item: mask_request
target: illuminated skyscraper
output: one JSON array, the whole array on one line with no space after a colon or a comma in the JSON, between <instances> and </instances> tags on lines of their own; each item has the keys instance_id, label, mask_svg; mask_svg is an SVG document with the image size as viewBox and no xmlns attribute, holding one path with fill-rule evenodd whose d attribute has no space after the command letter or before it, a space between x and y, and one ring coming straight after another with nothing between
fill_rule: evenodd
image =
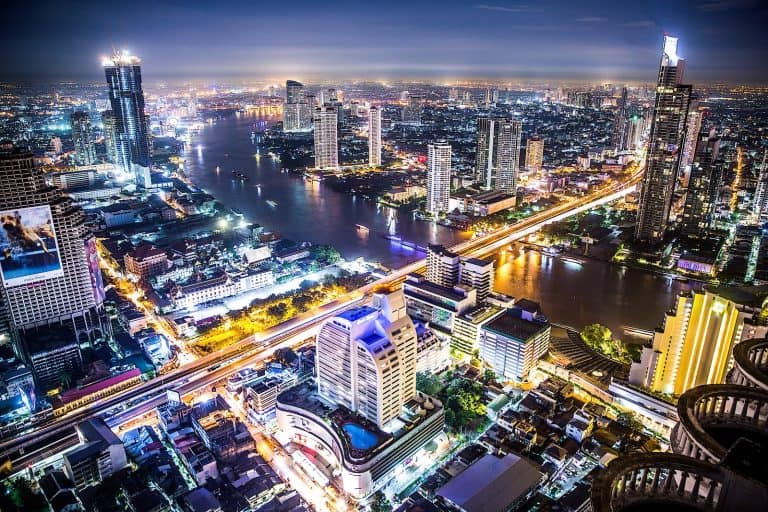
<instances>
[{"instance_id":1,"label":"illuminated skyscraper","mask_svg":"<svg viewBox=\"0 0 768 512\"><path fill-rule=\"evenodd\" d=\"M114 118L114 125L116 156L116 165L125 172L133 175L137 185L148 186L148 174L151 164L150 139L142 86L140 59L127 53L116 52L111 58L107 58L103 62L108 88L109 98Z\"/></svg>"},{"instance_id":2,"label":"illuminated skyscraper","mask_svg":"<svg viewBox=\"0 0 768 512\"><path fill-rule=\"evenodd\" d=\"M372 106L369 110L369 165L372 167L377 167L381 165L381 111L378 107Z\"/></svg>"},{"instance_id":3,"label":"illuminated skyscraper","mask_svg":"<svg viewBox=\"0 0 768 512\"><path fill-rule=\"evenodd\" d=\"M612 139L612 146L615 151L623 151L627 149L628 127L627 96L628 92L626 87L622 87L621 95L617 103L617 109L614 120Z\"/></svg>"},{"instance_id":4,"label":"illuminated skyscraper","mask_svg":"<svg viewBox=\"0 0 768 512\"><path fill-rule=\"evenodd\" d=\"M315 167L319 169L337 169L339 165L338 154L337 123L337 116L335 108L327 106L315 108L314 123L314 138L315 160Z\"/></svg>"},{"instance_id":5,"label":"illuminated skyscraper","mask_svg":"<svg viewBox=\"0 0 768 512\"><path fill-rule=\"evenodd\" d=\"M684 144L679 166L679 173L683 174L688 171L688 167L692 164L699 140L702 122L705 112L699 109L697 101L692 100L689 107L688 117L686 123L686 131Z\"/></svg>"},{"instance_id":6,"label":"illuminated skyscraper","mask_svg":"<svg viewBox=\"0 0 768 512\"><path fill-rule=\"evenodd\" d=\"M543 164L543 157L544 143L543 139L537 136L535 136L527 140L526 147L525 167L528 171L535 172L540 172Z\"/></svg>"},{"instance_id":7,"label":"illuminated skyscraper","mask_svg":"<svg viewBox=\"0 0 768 512\"><path fill-rule=\"evenodd\" d=\"M448 143L442 142L431 144L428 145L427 180L427 201L426 208L429 213L436 216L449 210L450 185L451 173L451 162L452 148Z\"/></svg>"},{"instance_id":8,"label":"illuminated skyscraper","mask_svg":"<svg viewBox=\"0 0 768 512\"><path fill-rule=\"evenodd\" d=\"M312 118L312 109L314 105L310 104L307 99L305 89L303 84L297 81L291 80L286 80L286 100L283 107L283 130L286 132L300 132L307 131L311 128Z\"/></svg>"},{"instance_id":9,"label":"illuminated skyscraper","mask_svg":"<svg viewBox=\"0 0 768 512\"><path fill-rule=\"evenodd\" d=\"M476 164L476 180L485 190L500 190L512 195L516 195L518 169L519 165L522 124L518 121L504 118L486 117L478 117Z\"/></svg>"},{"instance_id":10,"label":"illuminated skyscraper","mask_svg":"<svg viewBox=\"0 0 768 512\"><path fill-rule=\"evenodd\" d=\"M107 158L109 162L116 164L118 163L115 124L115 120L114 113L110 110L106 110L101 113Z\"/></svg>"},{"instance_id":11,"label":"illuminated skyscraper","mask_svg":"<svg viewBox=\"0 0 768 512\"><path fill-rule=\"evenodd\" d=\"M665 315L663 326L654 333L652 346L643 348L641 362L631 364L630 383L641 386L653 391L677 396L698 385L722 383L730 367L733 347L743 339L766 336L766 329L759 320L760 308L759 297L752 297L741 290L725 288L692 292L678 296L676 308Z\"/></svg>"},{"instance_id":12,"label":"illuminated skyscraper","mask_svg":"<svg viewBox=\"0 0 768 512\"><path fill-rule=\"evenodd\" d=\"M318 394L334 404L341 405L360 414L381 428L388 428L390 422L401 414L403 405L416 395L416 360L417 338L415 327L406 313L406 306L402 290L374 294L373 305L350 309L325 322L319 332L316 345L316 359Z\"/></svg>"},{"instance_id":13,"label":"illuminated skyscraper","mask_svg":"<svg viewBox=\"0 0 768 512\"><path fill-rule=\"evenodd\" d=\"M692 160L685 204L682 217L682 232L691 235L700 235L711 226L715 210L716 202L722 179L722 168L715 162L718 158L720 139L714 136L714 128L709 130L703 129L697 138L694 156Z\"/></svg>"},{"instance_id":14,"label":"illuminated skyscraper","mask_svg":"<svg viewBox=\"0 0 768 512\"><path fill-rule=\"evenodd\" d=\"M753 205L753 212L757 218L758 222L762 223L768 221L768 151L765 151L764 154L758 177L758 182L756 187Z\"/></svg>"},{"instance_id":15,"label":"illuminated skyscraper","mask_svg":"<svg viewBox=\"0 0 768 512\"><path fill-rule=\"evenodd\" d=\"M664 45L657 82L656 93L645 171L641 190L635 235L636 240L654 245L662 241L667 229L672 199L685 137L685 131L691 94L691 86L680 84L683 78L684 62L677 54L677 37L664 36Z\"/></svg>"},{"instance_id":16,"label":"illuminated skyscraper","mask_svg":"<svg viewBox=\"0 0 768 512\"><path fill-rule=\"evenodd\" d=\"M72 130L72 136L75 152L75 160L78 165L90 165L96 163L96 158L95 147L91 127L91 121L87 112L81 111L73 112L70 118L70 122Z\"/></svg>"},{"instance_id":17,"label":"illuminated skyscraper","mask_svg":"<svg viewBox=\"0 0 768 512\"><path fill-rule=\"evenodd\" d=\"M0 264L3 299L15 331L21 335L39 328L53 325L65 332L71 331L75 342L85 343L107 335L112 331L107 320L103 316L104 290L93 235L84 223L84 214L59 189L48 186L42 171L34 167L32 154L7 145L0 148L0 212L3 227L0 231ZM26 359L34 347L17 346L18 353Z\"/></svg>"}]
</instances>

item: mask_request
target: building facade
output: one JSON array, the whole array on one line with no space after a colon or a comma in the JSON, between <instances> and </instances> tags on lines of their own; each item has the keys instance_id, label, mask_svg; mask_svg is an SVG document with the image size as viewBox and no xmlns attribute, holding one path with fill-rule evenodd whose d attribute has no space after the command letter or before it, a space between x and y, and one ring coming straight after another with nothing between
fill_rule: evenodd
<instances>
[{"instance_id":1,"label":"building facade","mask_svg":"<svg viewBox=\"0 0 768 512\"><path fill-rule=\"evenodd\" d=\"M659 70L651 129L645 171L641 190L635 235L637 241L653 245L661 243L667 230L673 193L677 177L685 136L685 131L691 94L691 86L682 84L684 65L684 60L677 55L677 38L665 35L663 52Z\"/></svg>"},{"instance_id":2,"label":"building facade","mask_svg":"<svg viewBox=\"0 0 768 512\"><path fill-rule=\"evenodd\" d=\"M78 111L73 113L70 118L70 123L72 131L72 136L75 153L75 160L78 165L90 165L96 163L96 157L95 146L92 131L91 121L88 112Z\"/></svg>"},{"instance_id":3,"label":"building facade","mask_svg":"<svg viewBox=\"0 0 768 512\"><path fill-rule=\"evenodd\" d=\"M476 162L475 169L476 175L475 179L485 190L499 190L512 195L516 194L519 166L522 125L519 121L510 119L490 117L478 117Z\"/></svg>"},{"instance_id":4,"label":"building facade","mask_svg":"<svg viewBox=\"0 0 768 512\"><path fill-rule=\"evenodd\" d=\"M682 219L681 226L683 233L690 235L700 235L704 231L711 228L717 200L722 180L722 167L715 162L718 158L720 139L715 137L713 127L709 130L703 130L696 139L694 158L691 163L688 187Z\"/></svg>"},{"instance_id":5,"label":"building facade","mask_svg":"<svg viewBox=\"0 0 768 512\"><path fill-rule=\"evenodd\" d=\"M372 106L369 110L369 165L372 167L379 167L381 164L381 150L382 146L381 131L381 111L377 106Z\"/></svg>"},{"instance_id":6,"label":"building facade","mask_svg":"<svg viewBox=\"0 0 768 512\"><path fill-rule=\"evenodd\" d=\"M452 148L448 143L442 142L431 144L428 145L427 178L427 202L426 206L427 212L434 216L436 216L449 211Z\"/></svg>"},{"instance_id":7,"label":"building facade","mask_svg":"<svg viewBox=\"0 0 768 512\"><path fill-rule=\"evenodd\" d=\"M125 53L118 52L103 62L114 123L116 165L124 172L133 176L137 185L147 186L146 177L151 166L150 136L142 86L141 62L139 58Z\"/></svg>"},{"instance_id":8,"label":"building facade","mask_svg":"<svg viewBox=\"0 0 768 512\"><path fill-rule=\"evenodd\" d=\"M527 140L526 145L525 169L531 172L539 172L542 170L543 162L544 140L537 136L535 136Z\"/></svg>"},{"instance_id":9,"label":"building facade","mask_svg":"<svg viewBox=\"0 0 768 512\"><path fill-rule=\"evenodd\" d=\"M482 326L479 344L479 350L481 359L491 366L498 377L503 380L510 380L519 382L527 378L531 370L535 367L537 362L547 351L549 345L550 333L551 328L548 322L542 321L535 318L527 312L517 307L509 310Z\"/></svg>"},{"instance_id":10,"label":"building facade","mask_svg":"<svg viewBox=\"0 0 768 512\"><path fill-rule=\"evenodd\" d=\"M339 165L337 125L337 113L334 107L326 106L315 108L314 121L314 135L315 167L318 169L338 169Z\"/></svg>"}]
</instances>

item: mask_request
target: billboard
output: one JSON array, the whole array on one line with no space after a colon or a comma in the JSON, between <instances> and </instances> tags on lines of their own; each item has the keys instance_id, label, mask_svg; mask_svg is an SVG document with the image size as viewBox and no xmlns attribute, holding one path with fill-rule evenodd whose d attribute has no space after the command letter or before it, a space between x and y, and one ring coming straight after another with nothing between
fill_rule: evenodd
<instances>
[{"instance_id":1,"label":"billboard","mask_svg":"<svg viewBox=\"0 0 768 512\"><path fill-rule=\"evenodd\" d=\"M17 286L61 276L63 273L57 240L52 220L51 210L48 205L0 211L0 273L6 287Z\"/></svg>"},{"instance_id":2,"label":"billboard","mask_svg":"<svg viewBox=\"0 0 768 512\"><path fill-rule=\"evenodd\" d=\"M105 294L102 276L99 265L99 259L97 251L95 239L90 237L85 243L85 249L88 262L89 272L93 295L97 304L103 303L105 299Z\"/></svg>"}]
</instances>

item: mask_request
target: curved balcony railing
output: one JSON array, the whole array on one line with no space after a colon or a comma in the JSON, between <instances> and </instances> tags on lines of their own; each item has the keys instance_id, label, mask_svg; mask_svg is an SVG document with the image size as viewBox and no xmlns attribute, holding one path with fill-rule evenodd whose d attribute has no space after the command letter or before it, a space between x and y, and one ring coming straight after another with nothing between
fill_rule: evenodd
<instances>
[{"instance_id":1,"label":"curved balcony railing","mask_svg":"<svg viewBox=\"0 0 768 512\"><path fill-rule=\"evenodd\" d=\"M606 470L597 477L591 490L591 499L594 512L619 512L624 509L637 509L638 505L646 505L649 509L660 503L685 506L685 510L717 511L724 510L723 499L728 476L722 468L704 461L689 458L685 456L667 453L636 454L617 459L610 463Z\"/></svg>"},{"instance_id":2,"label":"curved balcony railing","mask_svg":"<svg viewBox=\"0 0 768 512\"><path fill-rule=\"evenodd\" d=\"M757 388L727 384L697 386L681 395L678 401L678 410L679 422L672 431L671 444L674 453L700 459L715 464L722 460L730 446L726 445L718 433L726 430L737 433L749 438L765 436L768 431L768 393Z\"/></svg>"},{"instance_id":3,"label":"curved balcony railing","mask_svg":"<svg viewBox=\"0 0 768 512\"><path fill-rule=\"evenodd\" d=\"M768 339L752 339L743 341L735 345L733 352L734 366L728 375L728 382L732 384L759 388L768 392Z\"/></svg>"}]
</instances>

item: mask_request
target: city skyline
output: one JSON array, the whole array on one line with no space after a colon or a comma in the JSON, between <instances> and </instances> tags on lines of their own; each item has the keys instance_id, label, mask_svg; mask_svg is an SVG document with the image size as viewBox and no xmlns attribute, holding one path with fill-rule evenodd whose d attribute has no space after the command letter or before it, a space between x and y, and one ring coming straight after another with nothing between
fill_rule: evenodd
<instances>
[{"instance_id":1,"label":"city skyline","mask_svg":"<svg viewBox=\"0 0 768 512\"><path fill-rule=\"evenodd\" d=\"M671 5L652 1L637 7L615 6L609 10L595 1L575 6L559 1L544 5L498 2L423 4L349 5L342 3L321 8L308 4L274 5L252 13L239 1L215 7L192 3L183 5L118 6L109 14L86 0L77 8L38 4L32 13L27 6L14 5L9 15L19 21L3 32L4 49L0 55L4 79L98 79L98 62L110 45L127 49L143 57L146 73L160 80L191 78L335 78L339 77L375 79L412 78L447 80L467 77L623 81L647 81L658 61L654 44L663 33L675 33L685 41L680 54L700 64L689 75L693 83L715 81L755 83L768 81L768 71L753 63L764 61L768 40L760 28L765 22L768 12L759 2L746 0L730 2L684 2ZM64 52L50 52L51 45L64 41Z\"/></svg>"}]
</instances>

